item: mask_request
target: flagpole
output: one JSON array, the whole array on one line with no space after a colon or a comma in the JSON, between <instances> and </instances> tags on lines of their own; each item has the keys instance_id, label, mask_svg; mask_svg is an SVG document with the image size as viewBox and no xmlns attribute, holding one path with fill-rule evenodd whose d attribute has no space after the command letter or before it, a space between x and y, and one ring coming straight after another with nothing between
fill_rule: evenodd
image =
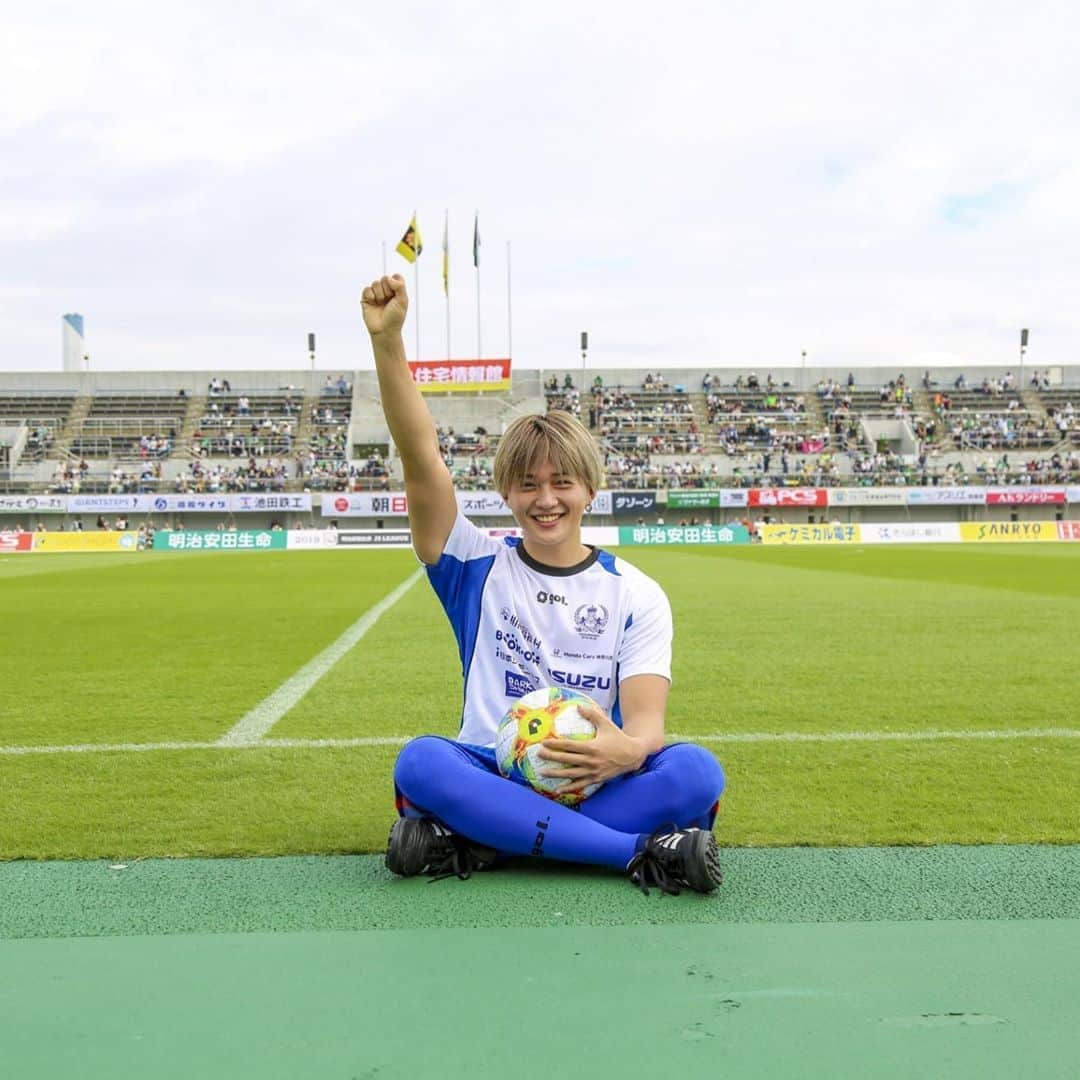
<instances>
[{"instance_id":1,"label":"flagpole","mask_svg":"<svg viewBox=\"0 0 1080 1080\"><path fill-rule=\"evenodd\" d=\"M513 355L512 342L512 313L511 266L511 246L510 241L507 241L507 311L508 337L507 356L512 359Z\"/></svg>"},{"instance_id":2,"label":"flagpole","mask_svg":"<svg viewBox=\"0 0 1080 1080\"><path fill-rule=\"evenodd\" d=\"M444 217L443 258L443 272L446 318L446 357L449 362L451 356L451 323L449 293L448 218L448 208Z\"/></svg>"},{"instance_id":3,"label":"flagpole","mask_svg":"<svg viewBox=\"0 0 1080 1080\"><path fill-rule=\"evenodd\" d=\"M479 231L479 217L477 209L474 216L473 251L474 266L476 273L477 332L477 342L476 359L481 359L483 354L482 345L481 298L480 260L479 252L481 243Z\"/></svg>"},{"instance_id":4,"label":"flagpole","mask_svg":"<svg viewBox=\"0 0 1080 1080\"><path fill-rule=\"evenodd\" d=\"M415 323L416 333L416 347L415 360L420 361L420 301L419 278L419 264L420 250L422 245L416 210L414 209L412 220L414 230L414 248L415 256L413 261L414 269L414 291L416 319Z\"/></svg>"},{"instance_id":5,"label":"flagpole","mask_svg":"<svg viewBox=\"0 0 1080 1080\"><path fill-rule=\"evenodd\" d=\"M477 359L481 359L483 354L482 345L481 306L480 293L481 295L480 274L479 266L476 269L477 293Z\"/></svg>"}]
</instances>

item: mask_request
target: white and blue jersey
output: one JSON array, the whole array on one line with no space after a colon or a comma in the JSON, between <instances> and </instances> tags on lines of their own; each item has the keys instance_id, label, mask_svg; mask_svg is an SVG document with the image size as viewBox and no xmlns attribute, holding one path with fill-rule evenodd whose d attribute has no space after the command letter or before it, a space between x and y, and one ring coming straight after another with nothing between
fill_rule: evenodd
<instances>
[{"instance_id":1,"label":"white and blue jersey","mask_svg":"<svg viewBox=\"0 0 1080 1080\"><path fill-rule=\"evenodd\" d=\"M499 721L515 699L539 687L561 685L587 693L621 726L618 691L621 681L635 674L655 674L670 680L672 629L671 607L661 587L637 568L598 548L580 564L566 568L550 567L532 560L517 537L490 538L459 513L438 563L427 567L428 577L447 614L457 640L464 679L464 703L458 740L477 746L493 746Z\"/></svg>"}]
</instances>

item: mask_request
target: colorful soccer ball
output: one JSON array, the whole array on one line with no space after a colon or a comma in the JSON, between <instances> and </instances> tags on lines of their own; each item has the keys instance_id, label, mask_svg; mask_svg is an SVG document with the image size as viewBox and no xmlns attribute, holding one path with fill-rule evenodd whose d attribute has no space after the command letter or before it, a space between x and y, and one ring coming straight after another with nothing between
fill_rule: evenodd
<instances>
[{"instance_id":1,"label":"colorful soccer ball","mask_svg":"<svg viewBox=\"0 0 1080 1080\"><path fill-rule=\"evenodd\" d=\"M551 687L533 691L525 695L507 711L499 725L496 741L496 753L499 770L503 776L534 789L547 797L568 806L576 806L595 791L600 784L589 785L582 793L560 794L559 789L567 781L554 776L541 776L541 770L560 767L558 763L537 756L542 742L549 737L580 740L593 739L596 733L594 725L577 711L579 705L599 708L596 702L582 693L559 687Z\"/></svg>"}]
</instances>

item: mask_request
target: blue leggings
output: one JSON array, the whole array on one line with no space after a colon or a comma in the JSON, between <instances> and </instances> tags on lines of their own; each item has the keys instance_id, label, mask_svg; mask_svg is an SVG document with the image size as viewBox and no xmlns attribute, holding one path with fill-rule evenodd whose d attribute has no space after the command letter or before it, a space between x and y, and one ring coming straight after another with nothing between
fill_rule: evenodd
<instances>
[{"instance_id":1,"label":"blue leggings","mask_svg":"<svg viewBox=\"0 0 1080 1080\"><path fill-rule=\"evenodd\" d=\"M568 808L499 775L493 749L464 744L439 736L421 736L404 746L393 769L399 812L404 816L433 816L458 833L507 855L530 855L623 869L644 844L644 839L663 826L712 828L725 777L719 764L709 751L688 743L671 744L647 758L639 771L609 781L576 809Z\"/></svg>"}]
</instances>

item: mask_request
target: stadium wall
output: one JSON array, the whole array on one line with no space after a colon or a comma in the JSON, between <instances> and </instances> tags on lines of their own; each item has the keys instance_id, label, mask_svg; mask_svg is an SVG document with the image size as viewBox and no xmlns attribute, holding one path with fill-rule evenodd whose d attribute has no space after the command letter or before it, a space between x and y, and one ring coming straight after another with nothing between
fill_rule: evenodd
<instances>
[{"instance_id":1,"label":"stadium wall","mask_svg":"<svg viewBox=\"0 0 1080 1080\"><path fill-rule=\"evenodd\" d=\"M113 391L185 390L186 394L205 393L211 377L227 379L234 389L292 389L311 395L321 391L327 375L344 374L364 395L377 396L376 372L369 368L356 370L254 369L236 371L208 368L196 371L101 371L79 372L52 371L0 372L0 390L20 393L73 391L82 394ZM736 376L755 370L762 379L771 373L778 382L788 382L794 389L811 390L822 379L845 381L850 371L859 387L876 387L903 373L910 384L918 386L924 372L911 366L894 368L874 367L763 367L719 365L711 368L657 367L650 370L661 373L669 386L683 385L688 392L700 392L702 376L709 370L723 385L730 385ZM606 385L641 386L646 369L570 366L541 369L514 369L512 394L541 395L543 381L556 374L560 385L568 373L580 390L582 379L590 386L598 374ZM972 387L986 378L1000 378L1007 369L1020 376L1019 364L930 368L932 379L941 387L948 388L961 373ZM1047 366L1029 362L1024 369L1025 387L1035 370L1048 370L1052 386L1080 386L1080 365Z\"/></svg>"},{"instance_id":2,"label":"stadium wall","mask_svg":"<svg viewBox=\"0 0 1080 1080\"><path fill-rule=\"evenodd\" d=\"M965 505L789 507L670 508L662 491L656 509L636 516L589 515L584 524L599 527L634 525L639 515L648 526L662 522L669 526L691 521L718 526L736 524L746 519L782 524L806 524L959 523L1052 522L1080 518L1080 504L1066 504L969 506ZM111 510L101 513L110 526L122 512L131 531L146 521L161 529L180 526L190 530L216 530L221 522L242 529L267 530L276 525L285 529L338 527L344 529L406 530L408 518L403 515L361 516L353 517L320 513L317 501L312 511L211 513L127 511ZM36 530L40 521L48 532L75 531L77 521L87 534L96 531L99 513L65 514L0 507L0 530ZM515 523L508 517L478 516L470 519L485 528L513 529Z\"/></svg>"}]
</instances>

